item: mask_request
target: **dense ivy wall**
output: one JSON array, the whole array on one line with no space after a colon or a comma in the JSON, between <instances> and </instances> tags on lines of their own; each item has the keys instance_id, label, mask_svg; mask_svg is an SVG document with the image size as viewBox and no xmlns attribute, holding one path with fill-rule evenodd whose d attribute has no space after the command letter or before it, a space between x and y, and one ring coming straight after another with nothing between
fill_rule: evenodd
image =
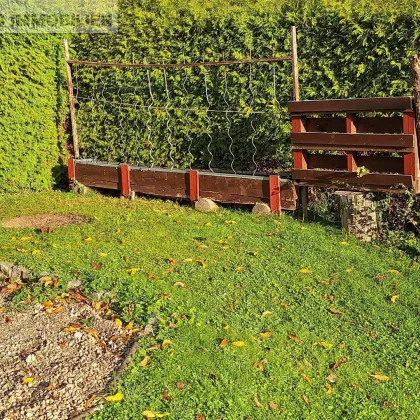
<instances>
[{"instance_id":1,"label":"dense ivy wall","mask_svg":"<svg viewBox=\"0 0 420 420\"><path fill-rule=\"evenodd\" d=\"M64 109L61 103L63 98L61 90L63 63L60 56L60 38L50 35L3 35L0 38L0 191L37 190L49 188L53 185L60 169L58 167L60 154L63 147L63 130L60 129L61 123L60 113Z\"/></svg>"},{"instance_id":2,"label":"dense ivy wall","mask_svg":"<svg viewBox=\"0 0 420 420\"><path fill-rule=\"evenodd\" d=\"M409 57L418 48L420 15L415 1L383 2L376 1L288 0L279 1L261 0L214 1L122 0L119 33L111 36L85 35L74 38L72 44L78 57L84 59L131 62L176 62L244 58L248 56L259 57L288 54L290 50L290 25L296 25L298 29L302 99L402 95L411 94ZM227 132L229 123L224 114L212 114L210 123L203 111L186 115L185 111L152 110L152 117L147 111L150 99L146 72L129 70L97 70L78 68L80 102L79 115L82 147L87 156L101 159L124 160L164 165L208 167L209 161L215 168L230 168L233 151L235 169L254 169L253 156L261 170L267 165L284 167L290 164L289 135L290 126L286 113L286 105L291 95L290 63L278 65L276 91L278 104L273 99L272 68L262 65L254 66L251 88L255 95L253 103L249 84L249 66L232 67L227 70L229 107L244 110L245 115L233 117L232 142ZM152 70L150 76L154 92L153 106L183 108L187 106L201 109L207 106L202 70L187 71L187 82L183 71L167 70L170 99L166 94L164 77L160 70ZM224 109L224 68L206 73L211 107ZM268 111L269 115L251 117L246 113L251 109ZM184 82L189 94L185 103ZM256 130L256 136L251 127L251 120Z\"/></svg>"}]
</instances>

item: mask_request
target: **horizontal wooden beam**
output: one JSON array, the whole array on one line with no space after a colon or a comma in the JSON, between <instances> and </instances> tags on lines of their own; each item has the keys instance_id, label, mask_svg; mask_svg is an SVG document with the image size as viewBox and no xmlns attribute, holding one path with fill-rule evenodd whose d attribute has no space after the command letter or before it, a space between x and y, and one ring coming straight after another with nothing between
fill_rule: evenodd
<instances>
[{"instance_id":1,"label":"horizontal wooden beam","mask_svg":"<svg viewBox=\"0 0 420 420\"><path fill-rule=\"evenodd\" d=\"M387 97L385 98L368 98L346 99L322 100L296 101L290 101L288 105L288 112L294 114L305 114L328 113L352 112L356 113L360 112L379 111L396 111L413 110L413 101L412 97Z\"/></svg>"},{"instance_id":2,"label":"horizontal wooden beam","mask_svg":"<svg viewBox=\"0 0 420 420\"><path fill-rule=\"evenodd\" d=\"M83 65L93 67L137 68L142 69L155 69L176 68L199 67L212 67L247 64L258 63L268 63L284 61L292 61L292 56L284 56L280 57L259 58L238 60L209 62L175 63L155 63L151 64L145 63L129 63L107 62L96 61L76 60L67 60L67 64L78 65Z\"/></svg>"},{"instance_id":3,"label":"horizontal wooden beam","mask_svg":"<svg viewBox=\"0 0 420 420\"><path fill-rule=\"evenodd\" d=\"M318 133L309 132L305 133L291 133L292 145L293 149L330 150L349 150L382 151L386 150L391 151L397 151L401 150L408 151L414 147L414 136L401 134L369 134L361 133L357 134L339 133Z\"/></svg>"},{"instance_id":4,"label":"horizontal wooden beam","mask_svg":"<svg viewBox=\"0 0 420 420\"><path fill-rule=\"evenodd\" d=\"M413 188L413 182L412 177L408 175L392 174L384 174L370 173L359 178L356 173L345 171L339 172L341 171L318 170L310 169L307 170L293 169L292 174L293 179L316 185L317 183L326 184L333 186L339 186L339 184L373 185L375 186L388 188L394 186L402 185L408 188Z\"/></svg>"}]
</instances>

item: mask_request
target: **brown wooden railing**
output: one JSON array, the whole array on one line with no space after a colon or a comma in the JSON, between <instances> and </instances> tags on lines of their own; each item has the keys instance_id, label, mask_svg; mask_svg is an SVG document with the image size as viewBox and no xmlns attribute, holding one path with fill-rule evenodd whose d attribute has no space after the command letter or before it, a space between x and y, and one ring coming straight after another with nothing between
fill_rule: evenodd
<instances>
[{"instance_id":1,"label":"brown wooden railing","mask_svg":"<svg viewBox=\"0 0 420 420\"><path fill-rule=\"evenodd\" d=\"M412 97L392 97L390 98L378 98L333 100L297 101L289 102L289 110L292 122L292 132L291 137L294 162L292 177L300 186L318 186L366 190L384 190L400 191L405 188L413 189L417 194L418 190L419 167L418 150ZM376 112L398 114L400 116L364 116L363 114ZM345 116L336 116L336 114L344 114Z\"/></svg>"}]
</instances>

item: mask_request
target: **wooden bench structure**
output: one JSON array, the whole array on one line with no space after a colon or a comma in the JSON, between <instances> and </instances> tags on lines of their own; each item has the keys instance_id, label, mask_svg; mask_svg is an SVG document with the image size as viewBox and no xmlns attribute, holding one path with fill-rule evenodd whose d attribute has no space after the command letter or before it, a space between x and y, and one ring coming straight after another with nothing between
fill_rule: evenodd
<instances>
[{"instance_id":1,"label":"wooden bench structure","mask_svg":"<svg viewBox=\"0 0 420 420\"><path fill-rule=\"evenodd\" d=\"M293 154L292 179L300 186L318 186L334 188L376 191L389 191L398 192L407 187L418 194L419 162L413 103L412 97L389 97L387 98L370 98L330 100L296 101L289 102L289 111L292 122L291 138ZM371 115L377 112L384 116Z\"/></svg>"}]
</instances>

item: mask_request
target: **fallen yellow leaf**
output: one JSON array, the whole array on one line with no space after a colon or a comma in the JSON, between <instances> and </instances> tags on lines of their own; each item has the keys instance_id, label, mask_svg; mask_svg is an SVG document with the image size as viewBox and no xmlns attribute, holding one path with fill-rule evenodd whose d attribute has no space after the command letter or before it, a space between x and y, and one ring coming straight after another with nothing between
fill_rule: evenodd
<instances>
[{"instance_id":1,"label":"fallen yellow leaf","mask_svg":"<svg viewBox=\"0 0 420 420\"><path fill-rule=\"evenodd\" d=\"M162 348L168 345L173 345L173 342L172 341L168 339L164 339L162 342L161 346Z\"/></svg>"},{"instance_id":2,"label":"fallen yellow leaf","mask_svg":"<svg viewBox=\"0 0 420 420\"><path fill-rule=\"evenodd\" d=\"M41 251L39 250L33 250L32 253L32 255L37 255L41 253Z\"/></svg>"},{"instance_id":3,"label":"fallen yellow leaf","mask_svg":"<svg viewBox=\"0 0 420 420\"><path fill-rule=\"evenodd\" d=\"M394 269L391 269L387 271L390 273L393 274L399 274L399 271Z\"/></svg>"},{"instance_id":4,"label":"fallen yellow leaf","mask_svg":"<svg viewBox=\"0 0 420 420\"><path fill-rule=\"evenodd\" d=\"M267 339L271 337L272 336L272 332L268 331L264 332L258 333L260 334L258 335L265 339Z\"/></svg>"},{"instance_id":5,"label":"fallen yellow leaf","mask_svg":"<svg viewBox=\"0 0 420 420\"><path fill-rule=\"evenodd\" d=\"M32 238L30 237L24 237L20 238L21 243L22 242L26 242L30 240Z\"/></svg>"},{"instance_id":6,"label":"fallen yellow leaf","mask_svg":"<svg viewBox=\"0 0 420 420\"><path fill-rule=\"evenodd\" d=\"M328 349L332 348L333 344L323 341L322 341L318 343L320 344L319 345L323 347L324 348Z\"/></svg>"},{"instance_id":7,"label":"fallen yellow leaf","mask_svg":"<svg viewBox=\"0 0 420 420\"><path fill-rule=\"evenodd\" d=\"M182 282L175 282L173 286L175 287L186 288L186 285Z\"/></svg>"},{"instance_id":8,"label":"fallen yellow leaf","mask_svg":"<svg viewBox=\"0 0 420 420\"><path fill-rule=\"evenodd\" d=\"M301 268L300 271L301 273L306 274L310 274L313 272L308 268Z\"/></svg>"},{"instance_id":9,"label":"fallen yellow leaf","mask_svg":"<svg viewBox=\"0 0 420 420\"><path fill-rule=\"evenodd\" d=\"M334 308L330 308L329 311L334 314L339 316L343 316L344 314L344 313Z\"/></svg>"},{"instance_id":10,"label":"fallen yellow leaf","mask_svg":"<svg viewBox=\"0 0 420 420\"><path fill-rule=\"evenodd\" d=\"M147 418L145 419L162 418L170 415L168 412L162 413L155 412L150 410L144 410L142 413L143 417Z\"/></svg>"},{"instance_id":11,"label":"fallen yellow leaf","mask_svg":"<svg viewBox=\"0 0 420 420\"><path fill-rule=\"evenodd\" d=\"M151 359L151 357L149 356L145 356L143 360L139 363L140 367L146 367L148 363Z\"/></svg>"},{"instance_id":12,"label":"fallen yellow leaf","mask_svg":"<svg viewBox=\"0 0 420 420\"><path fill-rule=\"evenodd\" d=\"M326 390L327 395L328 394L331 394L332 392L332 386L328 383L327 382L324 386Z\"/></svg>"},{"instance_id":13,"label":"fallen yellow leaf","mask_svg":"<svg viewBox=\"0 0 420 420\"><path fill-rule=\"evenodd\" d=\"M349 244L350 243L346 242L342 241L344 242L339 242L340 245L345 246L349 246Z\"/></svg>"},{"instance_id":14,"label":"fallen yellow leaf","mask_svg":"<svg viewBox=\"0 0 420 420\"><path fill-rule=\"evenodd\" d=\"M274 313L270 311L264 311L261 316L262 318L270 316Z\"/></svg>"},{"instance_id":15,"label":"fallen yellow leaf","mask_svg":"<svg viewBox=\"0 0 420 420\"><path fill-rule=\"evenodd\" d=\"M117 228L119 229L116 229L115 233L117 236L120 232L121 234L121 229Z\"/></svg>"},{"instance_id":16,"label":"fallen yellow leaf","mask_svg":"<svg viewBox=\"0 0 420 420\"><path fill-rule=\"evenodd\" d=\"M245 346L245 343L242 341L235 341L231 343L232 346L236 348L241 348Z\"/></svg>"},{"instance_id":17,"label":"fallen yellow leaf","mask_svg":"<svg viewBox=\"0 0 420 420\"><path fill-rule=\"evenodd\" d=\"M198 260L198 262L201 266L203 269L207 267L207 265L204 261L200 260Z\"/></svg>"},{"instance_id":18,"label":"fallen yellow leaf","mask_svg":"<svg viewBox=\"0 0 420 420\"><path fill-rule=\"evenodd\" d=\"M83 240L86 242L91 242L92 240L92 238L90 237L88 237Z\"/></svg>"},{"instance_id":19,"label":"fallen yellow leaf","mask_svg":"<svg viewBox=\"0 0 420 420\"><path fill-rule=\"evenodd\" d=\"M125 331L126 329L127 331L132 330L134 325L134 321L130 321L125 327Z\"/></svg>"},{"instance_id":20,"label":"fallen yellow leaf","mask_svg":"<svg viewBox=\"0 0 420 420\"><path fill-rule=\"evenodd\" d=\"M64 327L62 331L65 332L74 332L79 331L79 328L77 327L66 327L65 329Z\"/></svg>"},{"instance_id":21,"label":"fallen yellow leaf","mask_svg":"<svg viewBox=\"0 0 420 420\"><path fill-rule=\"evenodd\" d=\"M86 328L85 331L87 334L91 336L97 340L99 339L98 335L96 330L92 328Z\"/></svg>"},{"instance_id":22,"label":"fallen yellow leaf","mask_svg":"<svg viewBox=\"0 0 420 420\"><path fill-rule=\"evenodd\" d=\"M114 321L114 322L118 327L122 327L122 325L123 325L121 320L118 318L117 317Z\"/></svg>"},{"instance_id":23,"label":"fallen yellow leaf","mask_svg":"<svg viewBox=\"0 0 420 420\"><path fill-rule=\"evenodd\" d=\"M309 376L304 373L301 373L302 378L307 382L309 383L311 382Z\"/></svg>"},{"instance_id":24,"label":"fallen yellow leaf","mask_svg":"<svg viewBox=\"0 0 420 420\"><path fill-rule=\"evenodd\" d=\"M263 404L262 404L258 401L257 394L254 394L254 397L253 397L255 405L259 408L264 408Z\"/></svg>"},{"instance_id":25,"label":"fallen yellow leaf","mask_svg":"<svg viewBox=\"0 0 420 420\"><path fill-rule=\"evenodd\" d=\"M347 268L346 271L348 273L350 273L354 270L351 268Z\"/></svg>"},{"instance_id":26,"label":"fallen yellow leaf","mask_svg":"<svg viewBox=\"0 0 420 420\"><path fill-rule=\"evenodd\" d=\"M226 337L220 342L219 347L223 348L227 346L228 344L228 340Z\"/></svg>"},{"instance_id":27,"label":"fallen yellow leaf","mask_svg":"<svg viewBox=\"0 0 420 420\"><path fill-rule=\"evenodd\" d=\"M375 381L382 382L386 382L390 380L391 379L387 376L382 374L376 373L370 375Z\"/></svg>"},{"instance_id":28,"label":"fallen yellow leaf","mask_svg":"<svg viewBox=\"0 0 420 420\"><path fill-rule=\"evenodd\" d=\"M98 253L98 255L102 257L107 257L108 254L103 252Z\"/></svg>"},{"instance_id":29,"label":"fallen yellow leaf","mask_svg":"<svg viewBox=\"0 0 420 420\"><path fill-rule=\"evenodd\" d=\"M296 336L292 334L289 335L290 340L291 340L298 343L302 341L302 339L301 339Z\"/></svg>"},{"instance_id":30,"label":"fallen yellow leaf","mask_svg":"<svg viewBox=\"0 0 420 420\"><path fill-rule=\"evenodd\" d=\"M236 221L232 220L225 220L225 222L223 223L228 224L236 224Z\"/></svg>"},{"instance_id":31,"label":"fallen yellow leaf","mask_svg":"<svg viewBox=\"0 0 420 420\"><path fill-rule=\"evenodd\" d=\"M184 259L184 262L193 262L193 259L191 258L188 258Z\"/></svg>"},{"instance_id":32,"label":"fallen yellow leaf","mask_svg":"<svg viewBox=\"0 0 420 420\"><path fill-rule=\"evenodd\" d=\"M131 268L127 270L129 274L129 275L133 276L141 269L139 268Z\"/></svg>"},{"instance_id":33,"label":"fallen yellow leaf","mask_svg":"<svg viewBox=\"0 0 420 420\"><path fill-rule=\"evenodd\" d=\"M119 391L114 395L112 395L105 397L105 400L109 402L118 402L122 401L124 397L123 393Z\"/></svg>"},{"instance_id":34,"label":"fallen yellow leaf","mask_svg":"<svg viewBox=\"0 0 420 420\"><path fill-rule=\"evenodd\" d=\"M245 268L241 266L240 266L236 268L236 271L239 272L244 272L245 270Z\"/></svg>"},{"instance_id":35,"label":"fallen yellow leaf","mask_svg":"<svg viewBox=\"0 0 420 420\"><path fill-rule=\"evenodd\" d=\"M34 382L35 378L31 377L27 377L23 379L22 383L25 384L30 384Z\"/></svg>"},{"instance_id":36,"label":"fallen yellow leaf","mask_svg":"<svg viewBox=\"0 0 420 420\"><path fill-rule=\"evenodd\" d=\"M397 302L396 301L399 297L399 295L395 295L393 296L392 296L390 300L391 300L391 304L392 302L393 304Z\"/></svg>"},{"instance_id":37,"label":"fallen yellow leaf","mask_svg":"<svg viewBox=\"0 0 420 420\"><path fill-rule=\"evenodd\" d=\"M213 225L211 224L213 223L209 222L204 225L209 227Z\"/></svg>"}]
</instances>

